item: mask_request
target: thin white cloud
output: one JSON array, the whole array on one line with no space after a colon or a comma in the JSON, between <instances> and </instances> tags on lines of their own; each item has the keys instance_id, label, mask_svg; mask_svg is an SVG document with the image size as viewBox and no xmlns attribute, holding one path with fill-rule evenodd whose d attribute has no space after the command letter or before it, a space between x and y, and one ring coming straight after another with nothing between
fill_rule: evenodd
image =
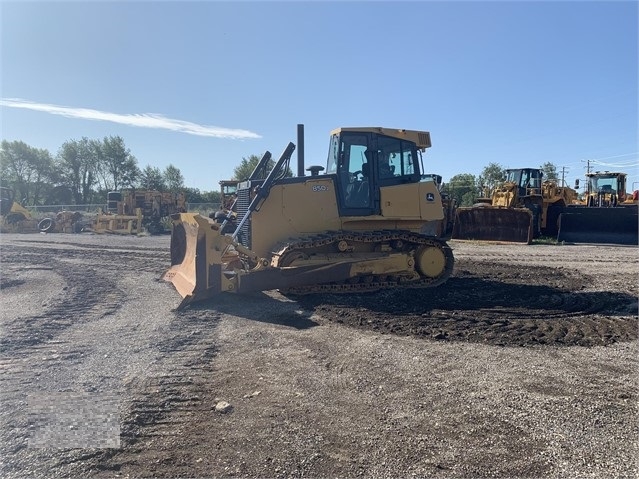
<instances>
[{"instance_id":1,"label":"thin white cloud","mask_svg":"<svg viewBox=\"0 0 639 479\"><path fill-rule=\"evenodd\" d=\"M44 112L65 117L102 121L107 121L131 126L147 128L164 129L199 136L233 139L239 139L262 138L257 134L246 130L225 128L213 126L201 125L186 121L167 118L158 114L122 114L107 112L84 108L75 108L43 103L38 103L16 98L1 98L0 106L12 108L18 108Z\"/></svg>"}]
</instances>

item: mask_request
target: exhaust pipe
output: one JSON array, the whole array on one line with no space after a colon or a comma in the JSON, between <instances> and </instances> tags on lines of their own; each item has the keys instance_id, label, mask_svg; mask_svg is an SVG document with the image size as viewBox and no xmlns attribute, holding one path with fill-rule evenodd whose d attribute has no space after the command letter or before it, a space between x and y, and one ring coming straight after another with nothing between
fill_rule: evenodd
<instances>
[{"instance_id":1,"label":"exhaust pipe","mask_svg":"<svg viewBox=\"0 0 639 479\"><path fill-rule=\"evenodd\" d=\"M297 124L297 159L298 165L297 172L297 176L301 177L305 176L304 170L305 172L304 164L305 166L304 149L304 124Z\"/></svg>"}]
</instances>

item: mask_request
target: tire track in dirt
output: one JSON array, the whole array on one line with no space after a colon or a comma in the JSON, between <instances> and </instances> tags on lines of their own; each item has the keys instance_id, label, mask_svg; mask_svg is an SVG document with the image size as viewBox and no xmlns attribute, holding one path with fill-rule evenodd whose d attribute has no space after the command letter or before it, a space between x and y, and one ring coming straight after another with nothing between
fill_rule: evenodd
<instances>
[{"instance_id":1,"label":"tire track in dirt","mask_svg":"<svg viewBox=\"0 0 639 479\"><path fill-rule=\"evenodd\" d=\"M480 261L466 257L458 260L453 275L447 283L437 288L413 291L386 291L364 295L334 295L308 296L295 298L303 305L327 320L362 329L368 329L383 333L412 336L438 340L479 342L503 346L533 346L537 345L580 346L604 345L637 339L637 298L623 291L588 291L589 277L566 268L539 266L521 268L510 265L510 257L501 255L501 261Z\"/></svg>"},{"instance_id":2,"label":"tire track in dirt","mask_svg":"<svg viewBox=\"0 0 639 479\"><path fill-rule=\"evenodd\" d=\"M123 305L136 303L123 277L135 277L135 272L152 273L158 277L168 261L168 251L158 249L109 246L18 240L3 244L0 253L3 274L0 283L3 305L15 309L12 313L3 315L3 333L0 339L0 365L5 373L2 405L0 409L1 439L0 454L11 459L0 466L0 474L4 477L21 477L29 470L38 476L53 468L62 476L80 477L84 475L65 472L76 470L83 461L109 454L117 450L50 450L27 447L37 426L29 413L27 390L44 394L48 391L79 390L98 395L103 393L102 389L117 380L118 371L97 370L82 381L74 377L92 364L108 364L86 343L56 339L74 328L81 334L85 327L90 335L91 324L110 324L109 316L117 316ZM60 293L46 296L35 288L48 278ZM129 433L126 409L131 403L125 403L123 434ZM122 338L123 342L135 344L135 337ZM170 410L176 406L165 400L165 410ZM50 377L61 379L64 384L50 381ZM171 339L181 336L179 330ZM121 333L131 335L131 329Z\"/></svg>"},{"instance_id":3,"label":"tire track in dirt","mask_svg":"<svg viewBox=\"0 0 639 479\"><path fill-rule=\"evenodd\" d=\"M164 337L153 344L163 360L153 368L171 372L159 375L151 374L147 376L132 378L126 382L126 389L136 392L123 414L120 435L122 444L120 449L98 450L76 457L72 456L65 459L64 464L69 465L77 476L108 477L126 467L147 464L149 477L153 477L173 462L172 454L165 449L158 451L154 444L161 441L167 449L183 450L184 445L178 442L178 438L190 437L189 429L195 416L213 414L211 401L213 393L210 386L211 376L218 347L214 338L216 325L220 315L204 310L191 310L180 313L180 321L171 324Z\"/></svg>"},{"instance_id":4,"label":"tire track in dirt","mask_svg":"<svg viewBox=\"0 0 639 479\"><path fill-rule=\"evenodd\" d=\"M125 293L118 289L115 280L107 275L95 265L90 266L73 264L57 258L46 252L20 252L20 260L14 259L13 247L3 247L0 258L3 264L3 274L18 275L4 285L3 292L10 293L12 288L19 288L22 283L19 278L25 263L36 265L45 265L61 276L65 284L58 301L45 305L43 312L34 316L18 317L3 325L4 333L0 340L0 350L4 353L31 346L53 339L58 333L74 324L85 321L95 320L96 316L103 317L114 313L125 298Z\"/></svg>"}]
</instances>

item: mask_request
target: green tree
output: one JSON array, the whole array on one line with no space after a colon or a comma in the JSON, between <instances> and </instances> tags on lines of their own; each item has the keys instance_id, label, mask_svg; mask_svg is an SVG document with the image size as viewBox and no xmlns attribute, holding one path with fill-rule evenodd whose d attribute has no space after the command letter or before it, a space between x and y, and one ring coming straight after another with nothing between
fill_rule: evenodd
<instances>
[{"instance_id":1,"label":"green tree","mask_svg":"<svg viewBox=\"0 0 639 479\"><path fill-rule=\"evenodd\" d=\"M137 160L126 147L123 139L118 136L104 137L101 143L97 144L97 152L99 163L97 170L101 183L101 187L106 191L118 191L123 188L132 187L135 183L140 175L140 170L137 164Z\"/></svg>"},{"instance_id":2,"label":"green tree","mask_svg":"<svg viewBox=\"0 0 639 479\"><path fill-rule=\"evenodd\" d=\"M179 169L170 163L164 170L162 174L162 178L165 185L168 190L172 192L180 192L184 190L184 178Z\"/></svg>"},{"instance_id":3,"label":"green tree","mask_svg":"<svg viewBox=\"0 0 639 479\"><path fill-rule=\"evenodd\" d=\"M193 203L202 203L207 202L203 198L201 191L197 188L185 187L183 190L185 197L186 202Z\"/></svg>"},{"instance_id":4,"label":"green tree","mask_svg":"<svg viewBox=\"0 0 639 479\"><path fill-rule=\"evenodd\" d=\"M54 160L48 149L37 149L35 157L34 172L31 184L31 201L27 204L37 205L41 204L54 186L53 180L55 176Z\"/></svg>"},{"instance_id":5,"label":"green tree","mask_svg":"<svg viewBox=\"0 0 639 479\"><path fill-rule=\"evenodd\" d=\"M243 157L240 163L234 170L233 180L244 181L248 179L259 163L262 157L255 155L251 155L247 158ZM266 173L267 174L273 169L276 163L272 158L267 162ZM289 166L287 168L284 177L292 177L293 174Z\"/></svg>"},{"instance_id":6,"label":"green tree","mask_svg":"<svg viewBox=\"0 0 639 479\"><path fill-rule=\"evenodd\" d=\"M461 203L458 204L461 206L470 206L474 205L477 200L478 196L476 191L468 191L462 195Z\"/></svg>"},{"instance_id":7,"label":"green tree","mask_svg":"<svg viewBox=\"0 0 639 479\"><path fill-rule=\"evenodd\" d=\"M221 192L219 191L205 191L201 193L205 203L220 203L221 201Z\"/></svg>"},{"instance_id":8,"label":"green tree","mask_svg":"<svg viewBox=\"0 0 639 479\"><path fill-rule=\"evenodd\" d=\"M183 190L187 202L192 203L219 203L221 194L219 191L201 191L197 188L193 188L185 187Z\"/></svg>"},{"instance_id":9,"label":"green tree","mask_svg":"<svg viewBox=\"0 0 639 479\"><path fill-rule=\"evenodd\" d=\"M471 206L478 196L477 183L475 176L468 173L454 175L443 187L444 191L449 194L450 197L455 199L458 206Z\"/></svg>"},{"instance_id":10,"label":"green tree","mask_svg":"<svg viewBox=\"0 0 639 479\"><path fill-rule=\"evenodd\" d=\"M57 156L57 164L60 169L61 176L63 183L72 190L74 196L75 204L85 204L89 203L93 196L93 187L97 182L97 168L99 164L99 144L94 140L84 137L80 140L69 140L62 145Z\"/></svg>"},{"instance_id":11,"label":"green tree","mask_svg":"<svg viewBox=\"0 0 639 479\"><path fill-rule=\"evenodd\" d=\"M234 170L234 174L232 179L240 181L244 181L248 179L258 164L262 157L255 155L251 155L247 158L243 157L241 162ZM275 164L274 160L270 159L268 165L268 172L272 169Z\"/></svg>"},{"instance_id":12,"label":"green tree","mask_svg":"<svg viewBox=\"0 0 639 479\"><path fill-rule=\"evenodd\" d=\"M481 174L478 180L479 185L482 190L487 190L491 192L495 189L495 187L503 183L506 177L504 168L500 164L491 162L490 164L483 169Z\"/></svg>"},{"instance_id":13,"label":"green tree","mask_svg":"<svg viewBox=\"0 0 639 479\"><path fill-rule=\"evenodd\" d=\"M556 166L552 163L551 162L547 162L540 166L540 168L543 172L545 181L546 180L551 180L558 181L557 170Z\"/></svg>"},{"instance_id":14,"label":"green tree","mask_svg":"<svg viewBox=\"0 0 639 479\"><path fill-rule=\"evenodd\" d=\"M164 191L167 189L163 177L161 170L157 167L153 167L148 164L141 172L139 182L139 187L143 189L149 190L153 190Z\"/></svg>"},{"instance_id":15,"label":"green tree","mask_svg":"<svg viewBox=\"0 0 639 479\"><path fill-rule=\"evenodd\" d=\"M45 192L51 185L51 176L54 170L52 157L48 150L34 148L21 141L15 141L9 142L4 139L0 145L0 182L14 190L17 200L25 205L29 204L34 205L40 203Z\"/></svg>"}]
</instances>

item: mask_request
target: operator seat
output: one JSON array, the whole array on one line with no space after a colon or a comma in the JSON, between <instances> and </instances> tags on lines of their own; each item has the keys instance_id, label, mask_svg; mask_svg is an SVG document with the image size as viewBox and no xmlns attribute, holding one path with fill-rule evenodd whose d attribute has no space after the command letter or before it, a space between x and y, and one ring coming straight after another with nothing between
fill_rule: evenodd
<instances>
[{"instance_id":1,"label":"operator seat","mask_svg":"<svg viewBox=\"0 0 639 479\"><path fill-rule=\"evenodd\" d=\"M369 206L370 202L369 178L370 176L370 163L363 163L361 168L363 180L358 184L358 189L355 200L356 205L360 207L365 207Z\"/></svg>"}]
</instances>

